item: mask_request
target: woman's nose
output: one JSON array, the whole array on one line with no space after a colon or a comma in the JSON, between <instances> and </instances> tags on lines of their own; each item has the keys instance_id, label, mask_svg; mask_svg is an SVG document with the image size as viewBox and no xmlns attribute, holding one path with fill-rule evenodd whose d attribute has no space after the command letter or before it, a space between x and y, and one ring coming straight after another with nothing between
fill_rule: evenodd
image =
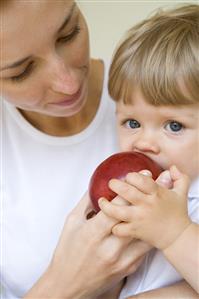
<instances>
[{"instance_id":1,"label":"woman's nose","mask_svg":"<svg viewBox=\"0 0 199 299\"><path fill-rule=\"evenodd\" d=\"M70 67L66 67L64 63L61 59L56 59L51 66L51 88L54 92L66 94L71 95L75 94L79 89L80 87L80 83L79 83L77 75Z\"/></svg>"},{"instance_id":2,"label":"woman's nose","mask_svg":"<svg viewBox=\"0 0 199 299\"><path fill-rule=\"evenodd\" d=\"M135 141L133 145L134 149L137 151L145 153L151 153L158 154L160 151L159 141L157 136L155 136L155 133L150 132L150 134L144 133L146 134L140 134L140 135Z\"/></svg>"}]
</instances>

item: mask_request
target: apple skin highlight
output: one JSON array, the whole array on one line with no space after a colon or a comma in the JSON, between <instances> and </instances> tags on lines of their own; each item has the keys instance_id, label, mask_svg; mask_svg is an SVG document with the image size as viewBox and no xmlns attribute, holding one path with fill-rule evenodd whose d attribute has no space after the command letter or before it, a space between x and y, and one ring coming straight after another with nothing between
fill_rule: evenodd
<instances>
[{"instance_id":1,"label":"apple skin highlight","mask_svg":"<svg viewBox=\"0 0 199 299\"><path fill-rule=\"evenodd\" d=\"M100 208L99 209L98 201L100 197L104 197L110 201L116 196L116 193L111 190L108 185L109 181L114 178L119 179L124 179L127 174L131 172L138 172L142 170L148 170L152 173L152 177L155 181L163 170L160 166L148 157L141 153L135 152L123 152L117 153L112 155L103 161L95 170L90 180L89 187L89 195L95 212L99 212Z\"/></svg>"}]
</instances>

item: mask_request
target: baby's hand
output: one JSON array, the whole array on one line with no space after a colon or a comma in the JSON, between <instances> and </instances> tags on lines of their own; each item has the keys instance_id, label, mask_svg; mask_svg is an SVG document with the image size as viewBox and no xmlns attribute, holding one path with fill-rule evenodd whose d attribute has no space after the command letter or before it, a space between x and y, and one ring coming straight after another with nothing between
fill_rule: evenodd
<instances>
[{"instance_id":1,"label":"baby's hand","mask_svg":"<svg viewBox=\"0 0 199 299\"><path fill-rule=\"evenodd\" d=\"M100 207L105 214L122 222L115 225L112 230L113 234L122 237L130 237L140 239L159 249L165 249L178 238L178 237L191 222L188 216L187 207L187 196L189 184L189 181L186 175L182 174L174 165L170 170L170 175L173 182L172 185L168 175L163 174L158 178L156 183L150 176L144 175L140 173L131 173L127 175L125 182L114 179L110 181L110 188L121 197L128 201L131 205L123 206L117 206L112 202L110 202L105 199L100 200L99 203ZM171 186L171 190L167 188Z\"/></svg>"}]
</instances>

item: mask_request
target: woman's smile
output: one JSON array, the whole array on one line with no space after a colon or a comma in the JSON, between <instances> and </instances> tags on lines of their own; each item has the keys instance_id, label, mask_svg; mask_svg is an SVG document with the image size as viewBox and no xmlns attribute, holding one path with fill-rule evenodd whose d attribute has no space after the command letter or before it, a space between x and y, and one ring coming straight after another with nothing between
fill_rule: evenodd
<instances>
[{"instance_id":1,"label":"woman's smile","mask_svg":"<svg viewBox=\"0 0 199 299\"><path fill-rule=\"evenodd\" d=\"M68 95L54 102L49 103L49 105L60 106L72 106L74 105L82 99L82 86L81 86L78 91L74 94L72 95Z\"/></svg>"}]
</instances>

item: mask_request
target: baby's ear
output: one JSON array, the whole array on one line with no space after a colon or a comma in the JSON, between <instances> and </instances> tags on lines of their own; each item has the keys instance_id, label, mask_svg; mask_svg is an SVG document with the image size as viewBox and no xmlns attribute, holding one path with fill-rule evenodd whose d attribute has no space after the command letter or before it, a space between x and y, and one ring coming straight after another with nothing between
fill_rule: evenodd
<instances>
[{"instance_id":1,"label":"baby's ear","mask_svg":"<svg viewBox=\"0 0 199 299\"><path fill-rule=\"evenodd\" d=\"M156 181L158 184L159 185L165 187L169 189L173 188L173 182L170 171L168 170L166 170L162 172L156 180Z\"/></svg>"}]
</instances>

